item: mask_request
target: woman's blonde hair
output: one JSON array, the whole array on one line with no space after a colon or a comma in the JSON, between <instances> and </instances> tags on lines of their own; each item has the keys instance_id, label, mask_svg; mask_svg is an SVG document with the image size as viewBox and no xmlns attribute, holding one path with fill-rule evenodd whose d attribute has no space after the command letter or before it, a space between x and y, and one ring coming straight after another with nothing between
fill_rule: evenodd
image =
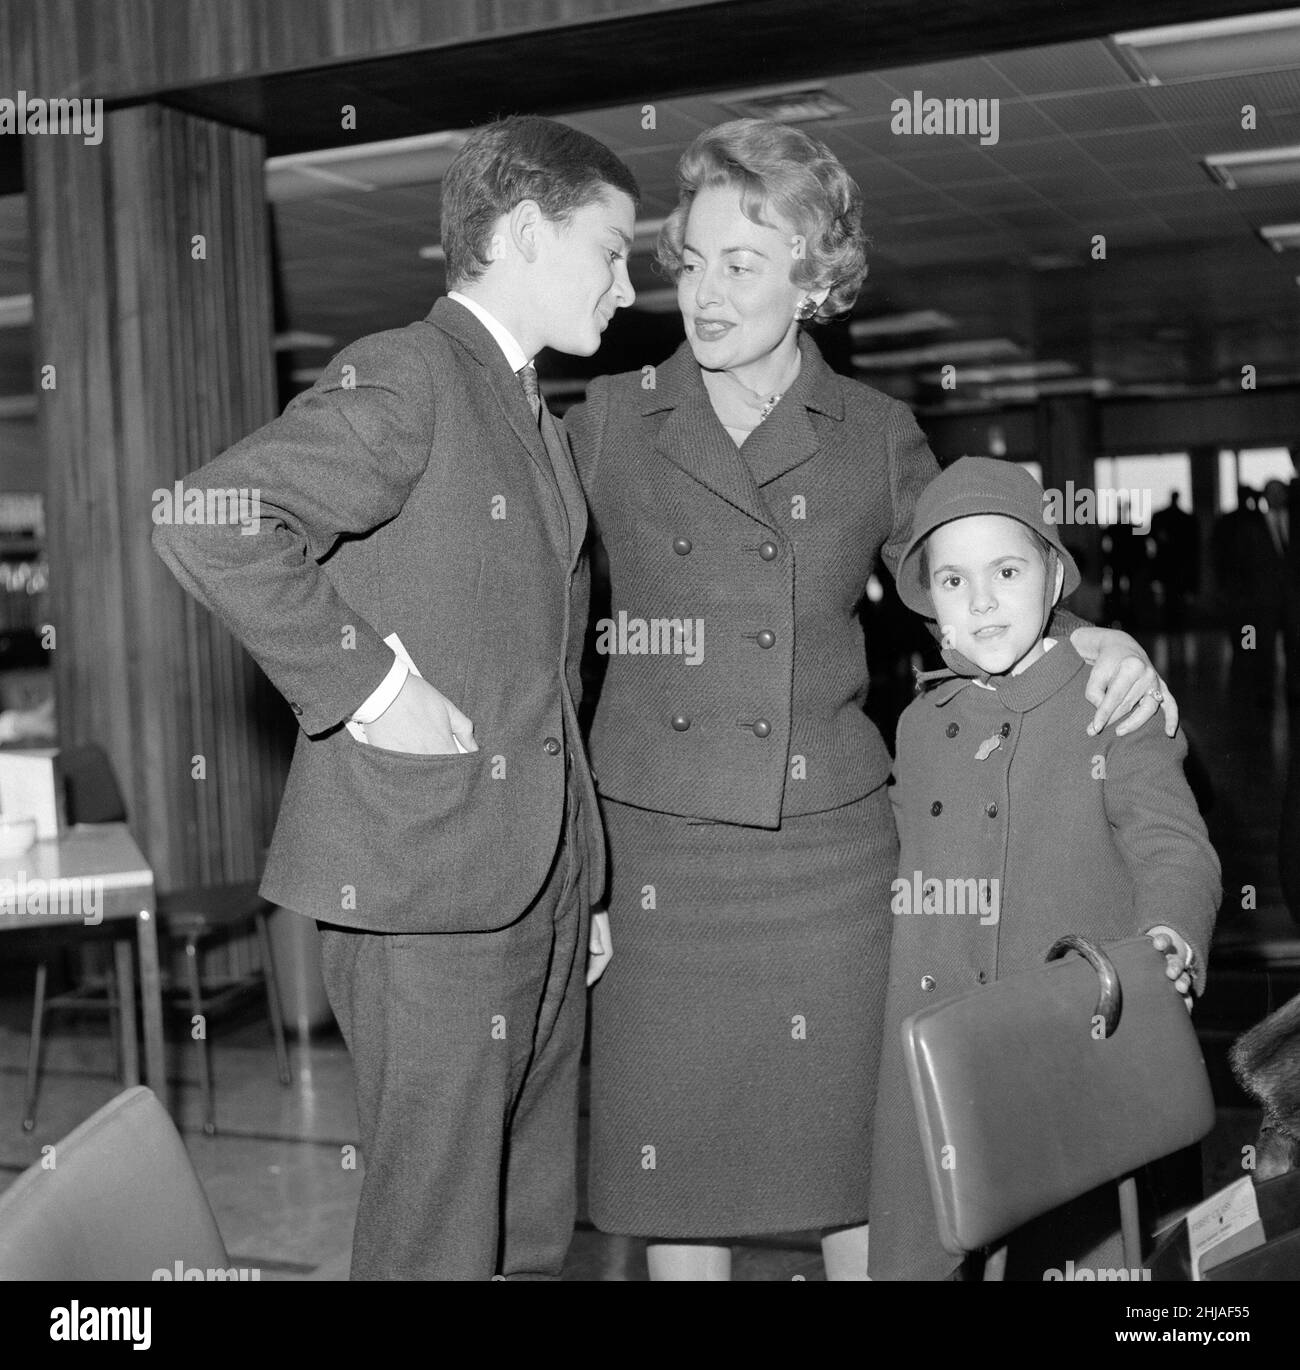
<instances>
[{"instance_id":1,"label":"woman's blonde hair","mask_svg":"<svg viewBox=\"0 0 1300 1370\"><path fill-rule=\"evenodd\" d=\"M867 275L866 238L861 225L862 199L859 187L828 147L795 128L770 120L743 119L721 124L699 135L683 154L676 168L680 200L658 233L657 260L674 281L681 273L685 224L693 198L701 188L734 184L740 190L742 212L754 223L769 224L768 213L777 215L805 239L804 252L792 264L790 280L809 289L830 286L830 293L809 321L824 322L849 312Z\"/></svg>"}]
</instances>

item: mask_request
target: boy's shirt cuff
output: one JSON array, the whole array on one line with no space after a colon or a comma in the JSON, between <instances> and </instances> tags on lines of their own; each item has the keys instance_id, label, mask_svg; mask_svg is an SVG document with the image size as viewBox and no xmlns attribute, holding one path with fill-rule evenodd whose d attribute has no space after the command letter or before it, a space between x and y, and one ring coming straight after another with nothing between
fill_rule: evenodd
<instances>
[{"instance_id":1,"label":"boy's shirt cuff","mask_svg":"<svg viewBox=\"0 0 1300 1370\"><path fill-rule=\"evenodd\" d=\"M390 707L397 697L405 683L409 672L408 666L395 654L392 665L383 681L366 699L351 716L351 721L363 725L373 723Z\"/></svg>"}]
</instances>

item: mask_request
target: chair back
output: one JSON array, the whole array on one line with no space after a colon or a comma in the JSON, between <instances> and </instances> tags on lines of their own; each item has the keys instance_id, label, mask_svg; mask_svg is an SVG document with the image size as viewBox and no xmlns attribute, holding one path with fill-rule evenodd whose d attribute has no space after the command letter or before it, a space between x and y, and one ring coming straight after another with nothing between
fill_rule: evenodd
<instances>
[{"instance_id":1,"label":"chair back","mask_svg":"<svg viewBox=\"0 0 1300 1370\"><path fill-rule=\"evenodd\" d=\"M66 815L69 824L123 822L127 820L126 806L109 759L103 748L95 743L61 749L59 756L59 767L63 777Z\"/></svg>"},{"instance_id":2,"label":"chair back","mask_svg":"<svg viewBox=\"0 0 1300 1370\"><path fill-rule=\"evenodd\" d=\"M956 1256L994 1245L1032 1219L1203 1138L1215 1124L1214 1102L1201 1051L1183 1002L1166 977L1164 959L1145 937L1106 944L1104 951L1073 937L1064 941L1087 949L1094 962L1073 956L936 1004L903 1023L904 1049L942 1244Z\"/></svg>"},{"instance_id":3,"label":"chair back","mask_svg":"<svg viewBox=\"0 0 1300 1370\"><path fill-rule=\"evenodd\" d=\"M177 1262L185 1270L226 1270L228 1257L213 1213L182 1141L168 1114L151 1090L136 1086L117 1096L57 1144L44 1162L31 1166L0 1198L0 1280L96 1281L101 1280L152 1280L155 1271L166 1270L174 1279Z\"/></svg>"}]
</instances>

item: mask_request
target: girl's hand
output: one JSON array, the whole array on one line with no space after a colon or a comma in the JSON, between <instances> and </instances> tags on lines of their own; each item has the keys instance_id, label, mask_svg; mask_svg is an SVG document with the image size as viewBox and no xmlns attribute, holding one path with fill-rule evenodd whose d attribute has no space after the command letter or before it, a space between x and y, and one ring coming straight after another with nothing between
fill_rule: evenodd
<instances>
[{"instance_id":1,"label":"girl's hand","mask_svg":"<svg viewBox=\"0 0 1300 1370\"><path fill-rule=\"evenodd\" d=\"M1191 991L1192 983L1190 968L1195 953L1181 936L1168 926L1160 925L1148 930L1146 934L1152 941L1157 950L1164 954L1166 962L1166 973L1183 999L1189 1014L1192 1009L1193 1003Z\"/></svg>"}]
</instances>

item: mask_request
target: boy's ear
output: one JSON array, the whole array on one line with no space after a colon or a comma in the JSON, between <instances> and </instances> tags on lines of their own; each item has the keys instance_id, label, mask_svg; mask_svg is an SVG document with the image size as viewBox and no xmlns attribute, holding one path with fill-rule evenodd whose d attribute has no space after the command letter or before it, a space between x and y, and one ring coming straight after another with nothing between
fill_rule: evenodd
<instances>
[{"instance_id":1,"label":"boy's ear","mask_svg":"<svg viewBox=\"0 0 1300 1370\"><path fill-rule=\"evenodd\" d=\"M1055 582L1052 602L1054 607L1059 602L1063 586L1064 574L1064 564L1059 556L1053 556L1055 571Z\"/></svg>"},{"instance_id":2,"label":"boy's ear","mask_svg":"<svg viewBox=\"0 0 1300 1370\"><path fill-rule=\"evenodd\" d=\"M522 200L504 218L499 227L504 228L515 250L529 263L535 260L539 250L538 233L544 217L540 205L534 200Z\"/></svg>"}]
</instances>

